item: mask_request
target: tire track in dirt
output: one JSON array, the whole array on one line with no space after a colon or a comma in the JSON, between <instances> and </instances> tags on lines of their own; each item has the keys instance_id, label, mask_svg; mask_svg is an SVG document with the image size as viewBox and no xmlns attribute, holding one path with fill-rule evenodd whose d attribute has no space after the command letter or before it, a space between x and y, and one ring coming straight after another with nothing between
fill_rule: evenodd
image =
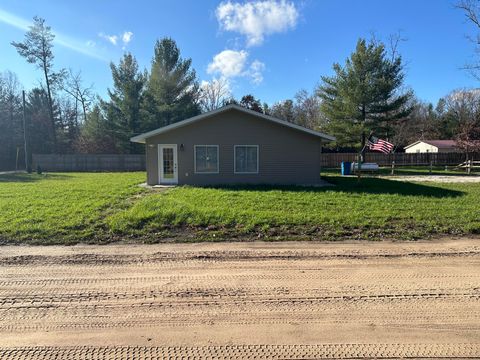
<instances>
[{"instance_id":1,"label":"tire track in dirt","mask_svg":"<svg viewBox=\"0 0 480 360\"><path fill-rule=\"evenodd\" d=\"M348 253L326 253L319 251L286 250L282 251L209 251L187 252L157 252L152 254L140 256L132 255L115 255L79 254L62 256L42 255L24 255L1 257L0 262L3 266L26 266L39 265L43 266L76 265L101 266L132 265L147 265L153 263L167 263L171 262L183 264L185 262L215 262L213 263L232 261L260 261L285 260L292 261L345 259L350 260L394 259L399 258L427 258L450 257L480 257L480 248L475 247L466 251L438 251L406 252Z\"/></svg>"},{"instance_id":2,"label":"tire track in dirt","mask_svg":"<svg viewBox=\"0 0 480 360\"><path fill-rule=\"evenodd\" d=\"M267 280L271 283L272 281L281 282L294 279L299 280L315 280L319 281L336 280L340 281L354 278L358 281L390 281L399 280L428 279L430 283L433 281L453 279L456 282L466 279L476 280L476 284L480 278L480 273L468 274L452 274L448 273L438 274L430 274L412 273L406 274L398 273L384 274L386 273L370 274L327 274L316 271L303 271L296 274L244 274L222 275L176 275L133 277L121 277L85 278L81 277L75 278L52 278L30 279L20 279L0 280L0 289L26 287L30 288L35 287L52 287L52 290L59 286L64 287L70 286L89 285L103 284L110 285L123 284L127 283L136 284L158 282L199 282L222 281L227 282L239 280L250 280L254 281Z\"/></svg>"},{"instance_id":3,"label":"tire track in dirt","mask_svg":"<svg viewBox=\"0 0 480 360\"><path fill-rule=\"evenodd\" d=\"M285 249L285 244L264 244L260 250L253 244L172 245L53 248L6 248L0 257L0 359L31 359L196 358L387 358L407 357L424 358L480 357L480 240L426 244L382 243L356 247L350 244L292 244L292 249Z\"/></svg>"},{"instance_id":4,"label":"tire track in dirt","mask_svg":"<svg viewBox=\"0 0 480 360\"><path fill-rule=\"evenodd\" d=\"M95 360L127 358L132 359L197 359L201 358L218 359L243 359L252 358L275 359L347 359L370 358L384 359L401 358L476 358L480 350L480 346L469 344L327 344L323 345L244 345L222 346L179 346L145 347L130 346L126 347L63 347L13 348L0 350L0 359L42 359L46 360L53 359L88 359Z\"/></svg>"}]
</instances>

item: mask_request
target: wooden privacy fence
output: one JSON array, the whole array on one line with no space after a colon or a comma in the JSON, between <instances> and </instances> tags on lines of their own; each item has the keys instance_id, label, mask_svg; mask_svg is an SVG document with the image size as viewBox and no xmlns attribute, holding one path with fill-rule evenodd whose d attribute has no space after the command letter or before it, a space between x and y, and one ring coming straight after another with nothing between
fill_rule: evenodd
<instances>
[{"instance_id":1,"label":"wooden privacy fence","mask_svg":"<svg viewBox=\"0 0 480 360\"><path fill-rule=\"evenodd\" d=\"M146 168L145 155L141 154L70 154L66 155L58 154L33 154L32 168L35 172L38 166L44 171L144 171ZM365 161L377 163L381 166L390 166L394 160L397 166L425 166L431 163L435 166L445 166L443 165L455 166L460 164L466 160L465 154L461 153L416 153L412 154L402 153L389 154L375 153L367 153ZM340 167L341 161L346 161L353 162L357 160L357 153L323 153L321 157L322 167ZM469 159L480 160L480 154L469 155Z\"/></svg>"},{"instance_id":2,"label":"wooden privacy fence","mask_svg":"<svg viewBox=\"0 0 480 360\"><path fill-rule=\"evenodd\" d=\"M141 154L33 154L32 159L32 168L35 172L38 166L44 171L57 171L62 172L77 171L81 172L84 171L144 171L146 167L145 155Z\"/></svg>"},{"instance_id":3,"label":"wooden privacy fence","mask_svg":"<svg viewBox=\"0 0 480 360\"><path fill-rule=\"evenodd\" d=\"M381 166L390 166L394 160L396 166L423 166L432 164L435 166L441 166L450 165L448 166L458 165L466 160L466 155L463 153L397 153L393 154L373 153L367 153L365 160L367 162L377 163ZM357 153L323 153L321 159L323 167L339 167L342 161L352 162L357 161ZM470 154L469 159L480 160L480 154Z\"/></svg>"},{"instance_id":4,"label":"wooden privacy fence","mask_svg":"<svg viewBox=\"0 0 480 360\"><path fill-rule=\"evenodd\" d=\"M16 162L14 157L4 155L0 154L0 171L5 171L16 170ZM22 162L18 165L23 168L22 169L24 168L24 164L23 157L21 158Z\"/></svg>"}]
</instances>

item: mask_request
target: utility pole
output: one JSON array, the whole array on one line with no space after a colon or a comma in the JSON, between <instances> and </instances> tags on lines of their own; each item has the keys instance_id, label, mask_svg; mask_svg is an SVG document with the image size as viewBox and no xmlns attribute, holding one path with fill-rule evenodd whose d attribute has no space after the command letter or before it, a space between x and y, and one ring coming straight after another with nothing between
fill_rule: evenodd
<instances>
[{"instance_id":1,"label":"utility pole","mask_svg":"<svg viewBox=\"0 0 480 360\"><path fill-rule=\"evenodd\" d=\"M25 103L26 105L25 96L25 92L26 91L22 90L23 108L23 116L24 144L24 145L25 167L27 172L30 173L31 171L29 163L27 145L27 137L26 118L26 114Z\"/></svg>"}]
</instances>

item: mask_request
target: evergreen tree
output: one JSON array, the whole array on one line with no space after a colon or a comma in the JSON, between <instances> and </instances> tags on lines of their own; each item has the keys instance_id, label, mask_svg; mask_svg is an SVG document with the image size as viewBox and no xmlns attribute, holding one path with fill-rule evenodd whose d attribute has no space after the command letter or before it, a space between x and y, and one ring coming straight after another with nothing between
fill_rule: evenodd
<instances>
[{"instance_id":1,"label":"evergreen tree","mask_svg":"<svg viewBox=\"0 0 480 360\"><path fill-rule=\"evenodd\" d=\"M174 40L168 38L164 38L156 42L150 76L148 82L144 105L145 111L147 115L150 129L168 125L199 114L200 112L200 107L198 103L199 86L196 80L196 73L191 67L192 60L181 58L179 49Z\"/></svg>"},{"instance_id":2,"label":"evergreen tree","mask_svg":"<svg viewBox=\"0 0 480 360\"><path fill-rule=\"evenodd\" d=\"M115 144L115 140L111 132L111 127L105 118L99 105L95 105L90 112L87 113L86 119L81 128L80 134L75 144L75 150L81 153L116 153L118 150Z\"/></svg>"},{"instance_id":3,"label":"evergreen tree","mask_svg":"<svg viewBox=\"0 0 480 360\"><path fill-rule=\"evenodd\" d=\"M10 170L15 169L17 153L17 149L21 148L20 156L22 162L17 163L21 169L24 165L23 134L22 111L22 103L21 86L16 75L9 71L0 74L0 164L0 171L5 170Z\"/></svg>"},{"instance_id":4,"label":"evergreen tree","mask_svg":"<svg viewBox=\"0 0 480 360\"><path fill-rule=\"evenodd\" d=\"M322 101L321 109L329 124L329 131L337 137L336 145L343 146L360 146L362 134L367 134L373 131L379 136L387 137L391 135L391 122L405 118L412 110L409 101L412 96L412 92L401 93L404 77L402 61L401 57L395 54L389 59L383 43L360 39L357 44L356 49L346 61L344 67L337 63L333 65L335 75L331 77L322 76L322 83L318 89L318 94Z\"/></svg>"},{"instance_id":5,"label":"evergreen tree","mask_svg":"<svg viewBox=\"0 0 480 360\"><path fill-rule=\"evenodd\" d=\"M56 147L56 137L54 138L50 130L50 106L46 89L34 88L28 93L26 110L28 142L29 150L29 154L37 153L42 154L51 153ZM55 105L53 109L54 118L58 118L58 109Z\"/></svg>"},{"instance_id":6,"label":"evergreen tree","mask_svg":"<svg viewBox=\"0 0 480 360\"><path fill-rule=\"evenodd\" d=\"M270 110L271 115L279 119L294 123L295 121L294 104L292 100L288 99L283 101L276 103L272 106L271 111Z\"/></svg>"},{"instance_id":7,"label":"evergreen tree","mask_svg":"<svg viewBox=\"0 0 480 360\"><path fill-rule=\"evenodd\" d=\"M255 98L253 95L249 94L242 96L239 105L251 110L261 113L263 113L263 110L262 105L260 100Z\"/></svg>"},{"instance_id":8,"label":"evergreen tree","mask_svg":"<svg viewBox=\"0 0 480 360\"><path fill-rule=\"evenodd\" d=\"M119 152L128 153L134 153L142 150L135 144L130 142L131 137L145 131L145 124L143 123L140 110L146 81L146 74L139 71L137 62L134 56L126 52L118 65L110 63L113 81L113 90L107 90L111 101L107 102L102 101L101 104L104 110L112 133L115 138Z\"/></svg>"}]
</instances>

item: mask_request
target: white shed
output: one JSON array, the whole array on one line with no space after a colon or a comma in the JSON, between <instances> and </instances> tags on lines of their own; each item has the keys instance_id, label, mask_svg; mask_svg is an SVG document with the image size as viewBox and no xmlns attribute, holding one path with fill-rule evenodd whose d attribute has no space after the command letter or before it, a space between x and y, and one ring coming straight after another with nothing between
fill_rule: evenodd
<instances>
[{"instance_id":1,"label":"white shed","mask_svg":"<svg viewBox=\"0 0 480 360\"><path fill-rule=\"evenodd\" d=\"M459 152L461 151L457 146L456 142L453 140L421 140L413 143L405 147L405 153L447 153Z\"/></svg>"}]
</instances>

